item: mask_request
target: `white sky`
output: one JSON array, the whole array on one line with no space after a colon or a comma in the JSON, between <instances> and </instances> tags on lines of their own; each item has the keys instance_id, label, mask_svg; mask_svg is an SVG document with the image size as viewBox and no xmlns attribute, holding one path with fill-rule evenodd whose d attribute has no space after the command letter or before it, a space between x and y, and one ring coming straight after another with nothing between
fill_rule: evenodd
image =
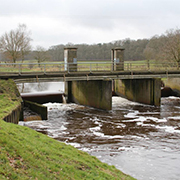
<instances>
[{"instance_id":1,"label":"white sky","mask_svg":"<svg viewBox=\"0 0 180 180\"><path fill-rule=\"evenodd\" d=\"M33 47L39 45L48 48L53 45L66 44L70 42L75 44L80 43L87 43L87 44L111 42L115 40L119 40L127 38L136 39L150 38L156 34L160 35L167 30L172 28L174 29L180 27L180 0L14 0L16 1L8 0L0 0L0 36L9 31L18 27L18 24L26 24L29 31L31 31L32 43Z\"/></svg>"}]
</instances>

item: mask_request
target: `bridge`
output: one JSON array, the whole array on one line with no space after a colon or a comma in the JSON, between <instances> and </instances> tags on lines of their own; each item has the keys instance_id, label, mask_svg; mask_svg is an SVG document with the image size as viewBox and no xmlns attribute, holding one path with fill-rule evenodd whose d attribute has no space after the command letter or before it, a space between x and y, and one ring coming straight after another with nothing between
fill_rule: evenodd
<instances>
[{"instance_id":1,"label":"bridge","mask_svg":"<svg viewBox=\"0 0 180 180\"><path fill-rule=\"evenodd\" d=\"M67 69L66 71L64 62L40 63L0 63L0 78L3 79L9 79L9 78L13 79L17 82L21 82L26 81L26 82L53 81L62 81L67 82L65 81L88 80L105 80L110 79L108 80L123 79L140 79L157 78L180 77L180 70L176 63L163 63L157 62L149 64L150 63L144 61L140 63L133 62L123 62L118 65L124 66L123 70L113 70L114 65L111 60L107 61L95 61L83 62L81 61L76 63L77 67L76 69L73 67L74 63L66 63Z\"/></svg>"},{"instance_id":2,"label":"bridge","mask_svg":"<svg viewBox=\"0 0 180 180\"><path fill-rule=\"evenodd\" d=\"M17 82L60 81L66 82L66 93L68 97L68 101L90 106L97 108L108 110L112 109L112 87L116 94L125 97L130 100L142 103L160 106L161 88L161 78L176 77L180 77L180 71L177 63L160 63L156 62L152 63L148 61L143 61L142 63L130 62L125 62L123 57L124 49L120 48L116 48L112 50L112 60L96 61L77 61L77 48L65 48L64 62L40 63L0 63L0 79L13 79Z\"/></svg>"}]
</instances>

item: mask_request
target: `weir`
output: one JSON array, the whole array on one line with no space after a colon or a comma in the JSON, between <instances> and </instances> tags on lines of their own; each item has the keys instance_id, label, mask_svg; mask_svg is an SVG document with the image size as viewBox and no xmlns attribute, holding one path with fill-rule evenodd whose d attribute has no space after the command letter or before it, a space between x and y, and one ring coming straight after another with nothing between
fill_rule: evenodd
<instances>
[{"instance_id":1,"label":"weir","mask_svg":"<svg viewBox=\"0 0 180 180\"><path fill-rule=\"evenodd\" d=\"M95 80L87 81L89 80L75 81L71 81L65 82L65 94L66 92L68 102L72 102L100 109L107 110L112 110L112 88L117 95L122 96L128 99L133 101L151 105L160 106L161 90L161 79L156 79L150 78L152 79L134 79L114 80L112 84L112 80ZM116 48L111 50L112 71L124 71L124 48ZM65 48L64 59L65 63L73 63L70 67L65 66L65 68L68 68L68 72L77 72L77 48Z\"/></svg>"},{"instance_id":2,"label":"weir","mask_svg":"<svg viewBox=\"0 0 180 180\"><path fill-rule=\"evenodd\" d=\"M56 92L44 92L42 93L25 93L21 94L22 99L27 101L31 101L37 103L42 104L50 102L54 103L53 102L61 103L64 102L63 97L64 96L66 95L64 93Z\"/></svg>"},{"instance_id":3,"label":"weir","mask_svg":"<svg viewBox=\"0 0 180 180\"><path fill-rule=\"evenodd\" d=\"M160 106L161 98L161 79L126 79L124 80L115 80L114 86L114 90L115 94L128 99L132 101L151 105Z\"/></svg>"},{"instance_id":4,"label":"weir","mask_svg":"<svg viewBox=\"0 0 180 180\"><path fill-rule=\"evenodd\" d=\"M21 80L24 81L36 82L40 80L45 82L54 81L58 81L65 82L65 94L59 93L51 94L35 94L31 95L25 94L22 98L28 101L32 101L40 104L48 102L65 102L67 96L67 102L72 102L87 106L105 110L112 110L112 91L117 95L133 101L151 105L160 106L161 100L161 78L167 78L164 82L165 86L169 86L173 89L171 94L180 97L180 90L179 83L180 71L174 65L168 70L165 63L165 70L156 65L156 70L150 68L150 66L155 67L150 64L146 64L140 65L140 69L137 69L136 63L133 69L130 64L124 63L124 48L116 48L111 50L111 62L86 62L82 63L77 61L77 48L74 47L64 48L64 63L53 63L51 68L47 69L46 66L48 66L52 63L41 63L41 65L45 67L37 71L31 70L31 68L27 70L29 65L38 66L40 65L36 63L15 63L17 64L9 63L0 63L3 69L0 73L0 78L5 80L9 79L13 79L18 82ZM17 114L13 112L5 119L8 121L13 118L19 116L19 108ZM18 72L16 72L16 67L18 67ZM100 67L96 65L100 63ZM47 118L47 114L43 117ZM27 67L24 70L23 66Z\"/></svg>"},{"instance_id":5,"label":"weir","mask_svg":"<svg viewBox=\"0 0 180 180\"><path fill-rule=\"evenodd\" d=\"M105 110L112 110L112 88L115 94L126 98L133 101L151 105L160 106L161 90L161 82L160 78L167 76L180 76L180 72L173 70L171 72L163 71L158 71L156 72L152 71L148 65L148 69L142 71L135 68L135 71L131 71L131 64L130 66L124 63L124 48L115 48L111 50L111 60L109 63L105 62L98 62L101 66L96 66L97 62L94 64L90 62L86 62L82 63L77 61L77 48L73 47L68 47L64 49L64 63L56 63L51 67L47 70L46 66L50 65L49 63L41 64L41 66L45 66L38 71L27 71L27 67L28 63L12 64L3 64L5 70L10 67L19 67L16 73L14 68L12 72L6 71L0 73L0 77L3 79L13 78L12 79L28 81L36 82L40 80L45 81L65 81L65 91L67 98L67 102L72 102ZM24 99L38 103L55 102L62 102L63 100L62 94L43 94L42 96L34 94L33 96L24 95ZM89 68L87 68L86 64L89 64ZM26 69L22 68L25 64ZM34 66L39 64L33 64ZM54 69L58 68L58 70ZM42 71L40 70L45 69Z\"/></svg>"},{"instance_id":6,"label":"weir","mask_svg":"<svg viewBox=\"0 0 180 180\"><path fill-rule=\"evenodd\" d=\"M107 110L111 110L112 108L112 81L106 81L99 80L95 81L74 81L66 82L65 88L65 92L67 95L68 102L72 102L83 105L89 106L100 109Z\"/></svg>"}]
</instances>

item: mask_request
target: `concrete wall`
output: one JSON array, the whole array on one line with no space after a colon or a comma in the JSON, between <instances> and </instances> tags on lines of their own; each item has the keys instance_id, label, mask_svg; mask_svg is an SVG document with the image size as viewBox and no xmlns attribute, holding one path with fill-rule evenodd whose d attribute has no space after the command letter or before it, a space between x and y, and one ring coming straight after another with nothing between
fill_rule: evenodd
<instances>
[{"instance_id":1,"label":"concrete wall","mask_svg":"<svg viewBox=\"0 0 180 180\"><path fill-rule=\"evenodd\" d=\"M107 110L111 110L112 108L112 81L104 81L99 80L95 81L80 81L66 82L65 91L66 95L67 93L68 102L72 102L83 105L89 106L100 109Z\"/></svg>"},{"instance_id":2,"label":"concrete wall","mask_svg":"<svg viewBox=\"0 0 180 180\"><path fill-rule=\"evenodd\" d=\"M179 97L180 97L180 78L163 78L162 80L164 84L164 87L161 91L162 95L161 93L162 97L174 96Z\"/></svg>"},{"instance_id":3,"label":"concrete wall","mask_svg":"<svg viewBox=\"0 0 180 180\"><path fill-rule=\"evenodd\" d=\"M39 104L42 104L50 102L55 103L53 102L62 103L63 101L63 99L64 93L59 93L45 92L43 93L26 93L22 95L21 94L22 99L28 101L35 102Z\"/></svg>"},{"instance_id":4,"label":"concrete wall","mask_svg":"<svg viewBox=\"0 0 180 180\"><path fill-rule=\"evenodd\" d=\"M164 85L173 88L171 89L176 89L176 90L180 91L180 78L165 78L167 79L163 79Z\"/></svg>"},{"instance_id":5,"label":"concrete wall","mask_svg":"<svg viewBox=\"0 0 180 180\"><path fill-rule=\"evenodd\" d=\"M12 102L14 101L15 102L14 109L12 105L12 109L11 109L8 114L8 111L5 117L3 117L3 119L4 121L16 124L20 123L19 122L19 120L23 118L23 106L22 99L19 92L17 87L14 81L10 79L6 80L2 80L1 78L0 83L1 94L8 94L8 95L6 100ZM2 105L1 109L5 108L5 105ZM3 111L5 111L4 113L7 111L5 110Z\"/></svg>"},{"instance_id":6,"label":"concrete wall","mask_svg":"<svg viewBox=\"0 0 180 180\"><path fill-rule=\"evenodd\" d=\"M115 93L120 96L124 97L132 101L139 102L145 104L160 106L161 90L161 80L159 79L129 79L127 80L115 80L114 86Z\"/></svg>"},{"instance_id":7,"label":"concrete wall","mask_svg":"<svg viewBox=\"0 0 180 180\"><path fill-rule=\"evenodd\" d=\"M22 113L22 109L21 105L16 108L17 109L12 110L12 112L2 119L4 120L4 121L12 123L17 124L19 123L19 119L23 118L21 117Z\"/></svg>"},{"instance_id":8,"label":"concrete wall","mask_svg":"<svg viewBox=\"0 0 180 180\"><path fill-rule=\"evenodd\" d=\"M126 49L118 47L116 48L111 50L111 57L113 66L112 71L120 71L124 70L124 50Z\"/></svg>"},{"instance_id":9,"label":"concrete wall","mask_svg":"<svg viewBox=\"0 0 180 180\"><path fill-rule=\"evenodd\" d=\"M65 67L65 71L67 70L69 72L76 72L77 70L77 48L73 47L66 47L68 48L64 48L64 57ZM70 63L68 67L67 64L67 63Z\"/></svg>"},{"instance_id":10,"label":"concrete wall","mask_svg":"<svg viewBox=\"0 0 180 180\"><path fill-rule=\"evenodd\" d=\"M34 112L35 112L41 116L42 120L47 120L48 118L48 114L47 107L40 104L34 103L36 102L24 101L24 106L27 107Z\"/></svg>"}]
</instances>

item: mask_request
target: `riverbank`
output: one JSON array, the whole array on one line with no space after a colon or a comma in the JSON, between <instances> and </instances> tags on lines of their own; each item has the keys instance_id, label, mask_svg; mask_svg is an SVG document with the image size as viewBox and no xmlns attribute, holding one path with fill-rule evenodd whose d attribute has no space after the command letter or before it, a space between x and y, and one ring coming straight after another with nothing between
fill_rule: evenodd
<instances>
[{"instance_id":1,"label":"riverbank","mask_svg":"<svg viewBox=\"0 0 180 180\"><path fill-rule=\"evenodd\" d=\"M3 119L10 114L11 114L11 112L20 106L21 106L21 104L22 100L19 92L14 81L10 80L0 80L0 119Z\"/></svg>"},{"instance_id":2,"label":"riverbank","mask_svg":"<svg viewBox=\"0 0 180 180\"><path fill-rule=\"evenodd\" d=\"M113 166L110 166L100 161L96 158L84 152L80 151L73 147L60 142L53 139L43 134L37 132L27 127L17 125L0 120L0 175L0 179L9 179L13 180L16 179L20 180L31 179L45 180L54 179L78 179L76 180L85 179L114 179L133 180L134 178L124 174ZM20 104L19 92L13 91L13 86L11 87L12 82L8 81L1 81L0 92L0 119L2 119L8 114L16 107Z\"/></svg>"},{"instance_id":3,"label":"riverbank","mask_svg":"<svg viewBox=\"0 0 180 180\"><path fill-rule=\"evenodd\" d=\"M73 147L57 141L47 136L37 132L27 127L17 125L9 123L7 123L0 119L0 179L16 179L20 180L31 179L48 180L51 179L92 179L109 179L111 180L116 179L131 180L134 179L124 174L118 170L114 167L101 162L96 158L91 156L84 152L80 151Z\"/></svg>"}]
</instances>

